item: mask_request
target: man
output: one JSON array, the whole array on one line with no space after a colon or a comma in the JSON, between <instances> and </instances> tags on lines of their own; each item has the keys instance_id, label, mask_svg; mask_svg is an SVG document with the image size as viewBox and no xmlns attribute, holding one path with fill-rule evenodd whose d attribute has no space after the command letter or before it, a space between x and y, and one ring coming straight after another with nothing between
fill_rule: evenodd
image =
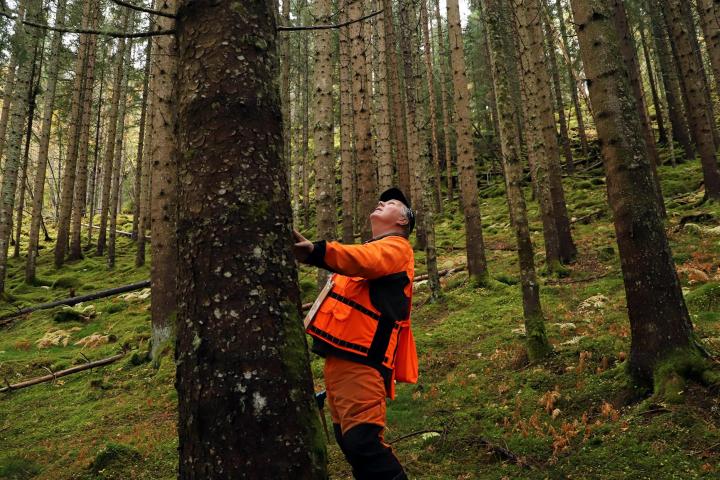
<instances>
[{"instance_id":1,"label":"man","mask_svg":"<svg viewBox=\"0 0 720 480\"><path fill-rule=\"evenodd\" d=\"M394 398L394 381L413 383L417 382L417 358L410 325L410 315L414 269L414 256L408 237L414 226L414 216L409 202L399 189L392 188L382 193L376 208L370 215L373 239L361 245L345 245L335 242L311 242L295 231L294 254L299 261L335 272L331 277L332 289L322 302L307 330L313 338L313 351L325 357L324 375L328 401L336 439L352 468L355 478L361 480L401 480L407 478L400 463L383 439L386 416L386 397Z\"/></svg>"}]
</instances>

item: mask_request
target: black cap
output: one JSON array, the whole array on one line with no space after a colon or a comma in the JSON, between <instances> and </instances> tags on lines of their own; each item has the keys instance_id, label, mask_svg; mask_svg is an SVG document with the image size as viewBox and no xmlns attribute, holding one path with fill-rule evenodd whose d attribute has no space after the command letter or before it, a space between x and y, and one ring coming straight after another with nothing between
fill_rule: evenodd
<instances>
[{"instance_id":1,"label":"black cap","mask_svg":"<svg viewBox=\"0 0 720 480\"><path fill-rule=\"evenodd\" d=\"M408 236L414 228L415 224L415 215L411 208L411 204L400 189L394 187L389 189L388 189L381 194L379 200L385 202L391 200L398 200L408 207L409 211L407 221L408 219Z\"/></svg>"}]
</instances>

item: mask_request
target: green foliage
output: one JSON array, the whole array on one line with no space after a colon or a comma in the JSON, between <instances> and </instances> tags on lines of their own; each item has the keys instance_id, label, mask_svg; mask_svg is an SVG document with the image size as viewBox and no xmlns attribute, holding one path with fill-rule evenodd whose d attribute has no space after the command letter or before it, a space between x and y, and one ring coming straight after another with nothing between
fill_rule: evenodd
<instances>
[{"instance_id":1,"label":"green foliage","mask_svg":"<svg viewBox=\"0 0 720 480\"><path fill-rule=\"evenodd\" d=\"M0 457L0 478L7 480L21 480L32 479L41 472L41 468L34 461L19 457Z\"/></svg>"},{"instance_id":2,"label":"green foliage","mask_svg":"<svg viewBox=\"0 0 720 480\"><path fill-rule=\"evenodd\" d=\"M720 310L720 282L712 282L701 285L686 295L686 301L689 309L694 312L707 311L716 311Z\"/></svg>"},{"instance_id":3,"label":"green foliage","mask_svg":"<svg viewBox=\"0 0 720 480\"><path fill-rule=\"evenodd\" d=\"M117 470L117 474L127 469L129 463L137 462L142 458L137 449L125 444L110 442L105 445L97 454L90 465L89 469L94 473L98 474L102 474L101 478L118 478L113 475L108 475L109 471Z\"/></svg>"}]
</instances>

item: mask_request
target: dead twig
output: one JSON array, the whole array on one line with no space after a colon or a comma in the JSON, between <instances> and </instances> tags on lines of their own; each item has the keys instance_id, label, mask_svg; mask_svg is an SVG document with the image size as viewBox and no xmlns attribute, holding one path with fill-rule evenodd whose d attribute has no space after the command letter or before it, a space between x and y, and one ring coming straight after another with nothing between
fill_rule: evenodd
<instances>
[{"instance_id":1,"label":"dead twig","mask_svg":"<svg viewBox=\"0 0 720 480\"><path fill-rule=\"evenodd\" d=\"M418 431L417 431L404 435L393 440L388 442L391 446L392 445L403 440L427 433L436 433L441 435L445 433L445 431L438 430L434 429L427 429Z\"/></svg>"}]
</instances>

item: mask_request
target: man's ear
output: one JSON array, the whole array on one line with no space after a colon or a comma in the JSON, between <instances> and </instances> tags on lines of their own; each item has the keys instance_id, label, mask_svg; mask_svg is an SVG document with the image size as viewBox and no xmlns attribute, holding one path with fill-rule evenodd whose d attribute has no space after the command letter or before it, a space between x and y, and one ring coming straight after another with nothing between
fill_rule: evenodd
<instances>
[{"instance_id":1,"label":"man's ear","mask_svg":"<svg viewBox=\"0 0 720 480\"><path fill-rule=\"evenodd\" d=\"M408 221L407 217L403 216L396 222L396 224L401 226L405 226L409 224L409 219Z\"/></svg>"}]
</instances>

